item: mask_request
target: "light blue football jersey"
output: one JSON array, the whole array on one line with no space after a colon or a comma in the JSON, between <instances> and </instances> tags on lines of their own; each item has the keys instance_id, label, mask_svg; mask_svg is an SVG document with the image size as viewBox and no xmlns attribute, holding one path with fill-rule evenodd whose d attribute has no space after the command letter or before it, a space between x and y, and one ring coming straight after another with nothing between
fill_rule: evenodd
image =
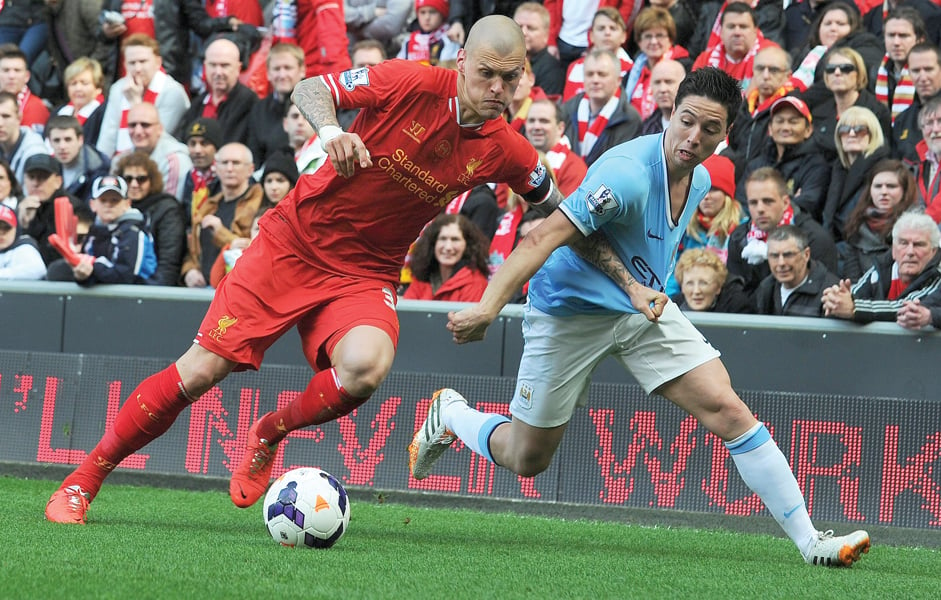
<instances>
[{"instance_id":1,"label":"light blue football jersey","mask_svg":"<svg viewBox=\"0 0 941 600\"><path fill-rule=\"evenodd\" d=\"M677 248L698 204L710 189L711 181L707 170L699 164L694 170L688 198L678 223L672 222L662 133L637 138L609 149L589 169L583 182L576 191L564 200L559 208L586 237L600 229L610 241L615 251L637 281L653 289L662 291L675 264ZM548 314L562 316L578 314L637 313L628 295L607 276L566 246L553 252L541 269L531 278L528 294L533 307Z\"/></svg>"}]
</instances>

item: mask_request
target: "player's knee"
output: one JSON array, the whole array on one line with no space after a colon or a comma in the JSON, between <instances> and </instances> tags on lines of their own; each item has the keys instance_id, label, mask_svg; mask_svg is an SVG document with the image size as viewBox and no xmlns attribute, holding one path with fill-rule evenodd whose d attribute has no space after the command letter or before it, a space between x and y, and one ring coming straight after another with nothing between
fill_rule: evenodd
<instances>
[{"instance_id":1,"label":"player's knee","mask_svg":"<svg viewBox=\"0 0 941 600\"><path fill-rule=\"evenodd\" d=\"M200 353L188 352L176 362L182 382L187 394L194 398L200 397L228 375L232 368L232 364L217 356L207 352Z\"/></svg>"},{"instance_id":2,"label":"player's knee","mask_svg":"<svg viewBox=\"0 0 941 600\"><path fill-rule=\"evenodd\" d=\"M366 397L371 395L379 386L387 375L391 365L382 360L371 360L366 357L359 357L353 360L348 360L336 366L337 372L342 386L351 395L357 397Z\"/></svg>"},{"instance_id":3,"label":"player's knee","mask_svg":"<svg viewBox=\"0 0 941 600\"><path fill-rule=\"evenodd\" d=\"M524 451L515 453L511 460L511 464L503 465L518 475L525 477L533 477L545 471L549 466L552 459L552 455L537 451Z\"/></svg>"}]
</instances>

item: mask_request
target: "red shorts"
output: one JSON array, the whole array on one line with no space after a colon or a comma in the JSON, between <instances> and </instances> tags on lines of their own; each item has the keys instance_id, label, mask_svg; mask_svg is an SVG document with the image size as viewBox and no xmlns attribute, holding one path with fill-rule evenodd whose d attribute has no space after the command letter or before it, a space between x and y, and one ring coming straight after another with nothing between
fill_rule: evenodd
<instances>
[{"instance_id":1,"label":"red shorts","mask_svg":"<svg viewBox=\"0 0 941 600\"><path fill-rule=\"evenodd\" d=\"M233 270L224 277L199 328L195 343L226 359L238 363L235 370L258 369L268 348L293 326L297 325L306 359L317 371L330 368L332 351L341 338L355 326L369 325L383 330L397 347L399 324L395 310L396 296L394 288L388 281L336 275L306 261L263 229L238 260Z\"/></svg>"}]
</instances>

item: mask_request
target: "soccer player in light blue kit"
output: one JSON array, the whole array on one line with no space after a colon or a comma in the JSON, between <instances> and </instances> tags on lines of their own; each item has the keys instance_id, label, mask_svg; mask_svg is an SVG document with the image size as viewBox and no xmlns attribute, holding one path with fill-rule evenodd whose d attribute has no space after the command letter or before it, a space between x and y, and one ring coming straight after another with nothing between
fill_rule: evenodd
<instances>
[{"instance_id":1,"label":"soccer player in light blue kit","mask_svg":"<svg viewBox=\"0 0 941 600\"><path fill-rule=\"evenodd\" d=\"M519 475L531 478L547 468L559 444L576 405L585 403L592 370L609 354L621 362L648 393L656 392L697 418L706 428L724 441L745 483L756 492L810 565L851 566L870 546L869 534L860 530L841 537L814 528L800 490L786 459L767 431L732 389L729 376L716 351L661 290L674 264L677 246L696 207L711 187L709 174L701 164L725 137L742 98L738 82L718 69L704 68L690 73L679 87L671 123L663 134L638 138L610 149L590 168L582 185L541 225L528 234L494 276L479 304L450 315L448 327L458 344L480 339L516 289L531 277L523 327L525 343L511 409L512 418L475 411L458 392L446 388L435 393L428 416L409 447L411 473L417 480L427 476L435 460L458 438L477 453ZM600 230L605 234L622 262L616 283L565 246Z\"/></svg>"}]
</instances>

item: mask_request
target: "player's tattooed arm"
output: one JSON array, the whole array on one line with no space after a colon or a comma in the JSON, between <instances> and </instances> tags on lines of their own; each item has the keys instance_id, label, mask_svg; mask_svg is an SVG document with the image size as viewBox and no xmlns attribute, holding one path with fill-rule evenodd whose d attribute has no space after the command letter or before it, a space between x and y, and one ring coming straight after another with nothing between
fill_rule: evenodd
<instances>
[{"instance_id":1,"label":"player's tattooed arm","mask_svg":"<svg viewBox=\"0 0 941 600\"><path fill-rule=\"evenodd\" d=\"M292 94L291 99L301 113L319 133L321 127L330 126L339 127L335 107L332 96L329 90L318 77L304 79L298 83Z\"/></svg>"},{"instance_id":2,"label":"player's tattooed arm","mask_svg":"<svg viewBox=\"0 0 941 600\"><path fill-rule=\"evenodd\" d=\"M600 231L595 231L591 236L583 238L569 245L573 251L600 270L616 283L630 298L633 306L651 321L655 322L659 319L668 300L666 294L652 289L637 281L630 273L621 259L615 252L607 237Z\"/></svg>"},{"instance_id":3,"label":"player's tattooed arm","mask_svg":"<svg viewBox=\"0 0 941 600\"><path fill-rule=\"evenodd\" d=\"M318 78L307 78L298 83L292 95L292 100L302 114L317 131L321 145L337 173L346 178L352 177L357 166L364 169L372 166L370 154L359 135L354 132L344 132L338 124L333 96L325 84Z\"/></svg>"}]
</instances>

